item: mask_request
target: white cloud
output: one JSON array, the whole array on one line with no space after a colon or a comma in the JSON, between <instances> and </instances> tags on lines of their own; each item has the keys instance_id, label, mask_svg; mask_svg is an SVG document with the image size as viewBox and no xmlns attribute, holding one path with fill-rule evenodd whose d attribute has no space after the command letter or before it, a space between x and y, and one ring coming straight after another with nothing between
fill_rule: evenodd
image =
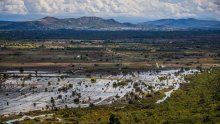
<instances>
[{"instance_id":1,"label":"white cloud","mask_svg":"<svg viewBox=\"0 0 220 124\"><path fill-rule=\"evenodd\" d=\"M17 1L11 0L0 0L0 12L3 12L15 14L27 14L26 11L25 5L23 0L15 0Z\"/></svg>"},{"instance_id":2,"label":"white cloud","mask_svg":"<svg viewBox=\"0 0 220 124\"><path fill-rule=\"evenodd\" d=\"M210 18L216 18L220 19L220 2L217 0L0 0L0 13L17 14L27 14L32 15L30 14L53 15L53 14L60 15L71 14L96 16L109 17L137 17L153 19L162 18L183 18L187 17Z\"/></svg>"}]
</instances>

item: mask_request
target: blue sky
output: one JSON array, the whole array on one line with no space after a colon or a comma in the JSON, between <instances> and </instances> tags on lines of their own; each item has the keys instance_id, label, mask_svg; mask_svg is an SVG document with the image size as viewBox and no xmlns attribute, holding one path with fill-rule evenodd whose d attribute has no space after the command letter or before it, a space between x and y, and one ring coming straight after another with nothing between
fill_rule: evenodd
<instances>
[{"instance_id":1,"label":"blue sky","mask_svg":"<svg viewBox=\"0 0 220 124\"><path fill-rule=\"evenodd\" d=\"M10 20L15 21L32 20L41 18L47 16L52 16L62 18L68 18L86 16L96 16L106 18L113 18L120 21L125 22L140 22L150 20L162 19L167 18L192 18L212 20L220 20L220 0L0 0L0 20Z\"/></svg>"}]
</instances>

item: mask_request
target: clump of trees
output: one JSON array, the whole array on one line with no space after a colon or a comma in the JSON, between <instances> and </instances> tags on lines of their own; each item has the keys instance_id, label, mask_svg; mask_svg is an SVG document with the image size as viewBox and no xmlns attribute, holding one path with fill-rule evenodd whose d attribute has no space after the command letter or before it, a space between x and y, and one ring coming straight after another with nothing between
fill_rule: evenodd
<instances>
[{"instance_id":1,"label":"clump of trees","mask_svg":"<svg viewBox=\"0 0 220 124\"><path fill-rule=\"evenodd\" d=\"M128 85L129 81L130 80L121 80L123 81L114 82L113 84L113 88L121 87L126 86Z\"/></svg>"},{"instance_id":2,"label":"clump of trees","mask_svg":"<svg viewBox=\"0 0 220 124\"><path fill-rule=\"evenodd\" d=\"M61 91L66 92L74 86L71 84L68 85L63 86L60 88L58 88L58 91L61 92Z\"/></svg>"},{"instance_id":3,"label":"clump of trees","mask_svg":"<svg viewBox=\"0 0 220 124\"><path fill-rule=\"evenodd\" d=\"M167 77L165 76L161 77L159 77L157 78L161 81L167 80Z\"/></svg>"}]
</instances>

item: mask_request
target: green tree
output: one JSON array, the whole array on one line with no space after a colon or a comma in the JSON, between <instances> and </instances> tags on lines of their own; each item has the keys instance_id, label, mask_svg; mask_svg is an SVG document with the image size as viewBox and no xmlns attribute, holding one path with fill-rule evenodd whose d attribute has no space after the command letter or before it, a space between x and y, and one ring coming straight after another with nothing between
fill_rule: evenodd
<instances>
[{"instance_id":1,"label":"green tree","mask_svg":"<svg viewBox=\"0 0 220 124\"><path fill-rule=\"evenodd\" d=\"M118 118L113 114L111 114L109 120L109 124L120 124L119 118Z\"/></svg>"}]
</instances>

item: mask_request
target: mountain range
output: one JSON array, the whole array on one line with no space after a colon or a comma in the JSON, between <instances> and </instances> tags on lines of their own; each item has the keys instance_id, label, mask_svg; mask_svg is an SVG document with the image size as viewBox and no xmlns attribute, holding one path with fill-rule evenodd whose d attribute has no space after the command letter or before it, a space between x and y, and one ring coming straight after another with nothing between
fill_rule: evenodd
<instances>
[{"instance_id":1,"label":"mountain range","mask_svg":"<svg viewBox=\"0 0 220 124\"><path fill-rule=\"evenodd\" d=\"M43 18L38 20L30 21L14 22L10 21L0 21L0 30L51 30L64 29L85 30L182 30L203 29L220 29L220 21L206 20L200 20L191 18L185 19L163 19L154 21L150 21L137 24L127 23L121 23L113 19L105 19L97 17L92 17L70 18L60 19L53 17L45 17Z\"/></svg>"},{"instance_id":2,"label":"mountain range","mask_svg":"<svg viewBox=\"0 0 220 124\"><path fill-rule=\"evenodd\" d=\"M154 28L157 29L162 29L160 28L165 29L220 29L220 23L219 21L207 20L199 20L191 18L187 18L189 19L164 19L153 21L145 22L140 24L141 26Z\"/></svg>"}]
</instances>

